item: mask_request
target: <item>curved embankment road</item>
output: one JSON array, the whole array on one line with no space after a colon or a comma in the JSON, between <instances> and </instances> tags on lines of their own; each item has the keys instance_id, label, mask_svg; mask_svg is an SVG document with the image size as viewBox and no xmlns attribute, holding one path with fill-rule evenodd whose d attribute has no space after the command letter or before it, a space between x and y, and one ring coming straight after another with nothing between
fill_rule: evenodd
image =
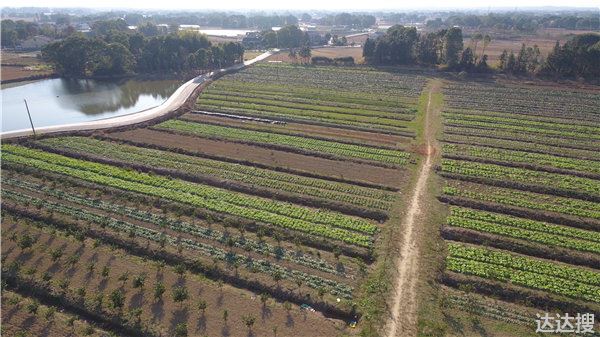
<instances>
[{"instance_id":1,"label":"curved embankment road","mask_svg":"<svg viewBox=\"0 0 600 337\"><path fill-rule=\"evenodd\" d=\"M280 50L275 49L266 52L250 60L232 66L227 68L216 70L207 74L201 75L183 84L164 102L160 105L143 111L134 113L90 121L63 125L50 126L35 128L36 134L45 134L58 132L75 131L82 131L111 128L140 123L145 122L169 113L181 107L201 84L222 74L225 73L238 71L252 64L265 59ZM23 129L19 130L5 132L0 134L1 139L5 139L28 136L33 134L32 129Z\"/></svg>"}]
</instances>

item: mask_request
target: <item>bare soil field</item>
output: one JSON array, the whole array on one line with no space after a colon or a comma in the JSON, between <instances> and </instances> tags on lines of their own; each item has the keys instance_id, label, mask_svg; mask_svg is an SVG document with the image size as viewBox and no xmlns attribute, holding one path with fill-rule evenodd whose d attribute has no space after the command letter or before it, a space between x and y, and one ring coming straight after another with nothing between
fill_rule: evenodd
<instances>
[{"instance_id":1,"label":"bare soil field","mask_svg":"<svg viewBox=\"0 0 600 337\"><path fill-rule=\"evenodd\" d=\"M53 74L53 70L45 63L36 57L37 53L16 53L3 51L1 55L2 64L1 67L1 81L12 81L21 79L25 80L35 76L39 76L41 77Z\"/></svg>"},{"instance_id":2,"label":"bare soil field","mask_svg":"<svg viewBox=\"0 0 600 337\"><path fill-rule=\"evenodd\" d=\"M124 311L138 306L142 309L141 320L158 329L162 327L173 329L178 323L187 323L189 333L194 336L211 335L248 336L249 330L240 318L245 315L257 316L257 322L251 332L259 336L271 335L275 327L278 336L297 336L301 335L322 336L331 336L339 334L340 322L324 319L320 314L302 311L295 308L287 311L282 304L269 299L264 306L257 296L245 291L215 282L210 283L194 274L177 274L171 267L163 267L102 245L98 247L92 240L79 242L71 238L53 235L33 227L26 227L27 232L37 238L37 246L30 249L43 249L47 251L62 250L65 260L70 256L79 256L77 263L72 267L51 260L49 255L33 259L31 253L21 250L15 243L5 242L2 248L2 256L22 262L22 268L33 268L38 273L50 272L54 280L68 280L71 291L82 287L86 293L107 295L117 289L124 290L125 298ZM183 306L172 299L171 290L182 286L186 287L189 293L191 305ZM163 299L157 300L153 297L155 284L160 281L166 289ZM142 274L145 279L144 286L136 289L131 287L134 278ZM201 300L206 301L206 311L198 310L197 303ZM110 277L102 277L99 273L107 267ZM227 319L223 319L224 310L231 314ZM16 228L6 228L8 236ZM124 275L128 275L126 281L118 279ZM95 266L94 270L90 271L89 265Z\"/></svg>"},{"instance_id":3,"label":"bare soil field","mask_svg":"<svg viewBox=\"0 0 600 337\"><path fill-rule=\"evenodd\" d=\"M339 179L360 181L380 185L396 187L401 186L405 179L397 170L349 162L339 161L268 149L250 145L179 135L148 129L141 129L114 133L107 135L113 139L137 142L145 144L169 147L210 156L223 157L235 160L257 163L271 167L316 174L322 176L331 176Z\"/></svg>"},{"instance_id":4,"label":"bare soil field","mask_svg":"<svg viewBox=\"0 0 600 337\"><path fill-rule=\"evenodd\" d=\"M395 146L399 144L409 143L411 139L407 137L377 133L327 127L300 123L288 122L283 125L271 124L260 122L244 121L207 115L197 114L185 114L182 119L193 121L213 123L223 125L228 125L241 127L248 126L254 129L273 131L282 130L288 132L295 132L303 134L308 134L316 136L336 138L350 141L363 142L375 145L382 145Z\"/></svg>"}]
</instances>

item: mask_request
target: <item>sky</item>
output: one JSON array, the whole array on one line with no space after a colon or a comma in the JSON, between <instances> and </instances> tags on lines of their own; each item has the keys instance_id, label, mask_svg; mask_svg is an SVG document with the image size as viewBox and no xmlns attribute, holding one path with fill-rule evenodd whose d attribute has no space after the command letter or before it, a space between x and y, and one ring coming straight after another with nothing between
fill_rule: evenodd
<instances>
[{"instance_id":1,"label":"sky","mask_svg":"<svg viewBox=\"0 0 600 337\"><path fill-rule=\"evenodd\" d=\"M486 2L479 0L427 0L411 1L403 0L302 0L297 1L265 0L244 1L240 0L221 0L217 1L197 0L171 0L167 1L145 0L84 0L3 0L2 5L8 7L77 7L100 8L113 8L162 9L173 10L182 9L255 10L269 11L282 9L299 10L357 10L408 9L418 9L481 8L515 8L520 8L548 6L555 7L583 7L600 8L600 0L503 0L491 2Z\"/></svg>"}]
</instances>

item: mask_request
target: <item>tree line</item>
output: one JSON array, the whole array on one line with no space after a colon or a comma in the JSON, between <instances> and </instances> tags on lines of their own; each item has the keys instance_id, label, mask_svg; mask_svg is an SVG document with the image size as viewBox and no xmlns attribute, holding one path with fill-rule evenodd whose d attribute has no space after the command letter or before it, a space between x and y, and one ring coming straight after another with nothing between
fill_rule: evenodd
<instances>
[{"instance_id":1,"label":"tree line","mask_svg":"<svg viewBox=\"0 0 600 337\"><path fill-rule=\"evenodd\" d=\"M109 77L129 75L137 73L151 73L160 72L183 73L199 69L208 69L229 66L237 62L242 62L244 50L241 44L232 42L215 45L210 42L205 35L190 31L184 31L164 35L147 37L138 32L131 33L115 30L110 30L104 34L99 33L89 37L76 33L63 40L46 45L42 50L42 57L48 62L54 65L58 73L67 77L105 76Z\"/></svg>"},{"instance_id":2,"label":"tree line","mask_svg":"<svg viewBox=\"0 0 600 337\"><path fill-rule=\"evenodd\" d=\"M589 33L577 35L562 46L557 42L553 51L544 59L537 45L528 47L524 44L516 55L512 52L504 51L500 58L500 66L496 69L491 68L487 63L488 57L485 51L491 40L490 36L477 33L472 36L468 47L464 47L463 37L461 28L455 27L419 34L415 27L408 27L396 25L388 29L383 36L375 40L370 38L363 44L363 55L367 63L378 65L403 65L416 64L434 66L453 71L480 72L491 72L496 70L500 72L518 75L536 75L548 77L580 77L592 79L600 78L600 34Z\"/></svg>"},{"instance_id":3,"label":"tree line","mask_svg":"<svg viewBox=\"0 0 600 337\"><path fill-rule=\"evenodd\" d=\"M512 30L520 32L534 32L541 28L559 28L577 30L600 30L600 18L597 12L590 11L577 14L547 14L520 12L498 13L491 13L483 15L469 14L456 14L448 16L444 21L441 17L425 22L427 27L434 29L457 26L475 29L495 29Z\"/></svg>"}]
</instances>

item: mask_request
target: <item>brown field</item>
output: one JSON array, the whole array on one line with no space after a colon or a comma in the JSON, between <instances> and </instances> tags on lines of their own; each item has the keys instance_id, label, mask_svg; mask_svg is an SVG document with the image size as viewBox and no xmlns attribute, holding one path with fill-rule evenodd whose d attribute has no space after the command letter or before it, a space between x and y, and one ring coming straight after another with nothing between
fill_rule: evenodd
<instances>
[{"instance_id":1,"label":"brown field","mask_svg":"<svg viewBox=\"0 0 600 337\"><path fill-rule=\"evenodd\" d=\"M370 165L315 157L301 154L263 148L257 146L217 140L205 139L191 136L177 135L150 129L135 130L108 134L109 138L176 149L211 156L228 158L241 161L256 163L270 167L315 174L320 176L337 178L347 180L364 182L381 185L397 187L403 183L404 177L400 176L397 170L379 167L374 167Z\"/></svg>"},{"instance_id":2,"label":"brown field","mask_svg":"<svg viewBox=\"0 0 600 337\"><path fill-rule=\"evenodd\" d=\"M12 260L22 261L22 268L35 270L40 275L48 271L55 280L68 280L70 292L81 287L89 294L103 294L106 298L113 290L120 289L124 290L125 296L124 315L133 307L142 307L141 321L163 333L174 328L178 323L186 322L191 336L210 335L247 336L249 331L240 318L245 315L254 315L258 319L251 332L259 336L273 334L273 328L277 328L277 336L296 336L305 335L310 330L312 335L329 336L338 335L341 324L334 320L325 319L320 314L307 312L294 308L288 312L284 309L282 304L269 299L264 306L256 296L249 292L203 279L193 274L178 275L171 267L163 267L129 255L123 251L111 249L107 246L96 246L93 240L78 241L74 239L50 234L33 226L21 225L4 228L5 235L26 231L37 238L37 244L27 251L21 250L15 243L7 242L2 246L2 254ZM171 297L171 288L186 285L190 295L189 305L176 304ZM36 255L34 260L31 253L42 250L49 251L62 248L64 256L61 261L53 262L47 254ZM162 282L166 289L162 300L154 300L153 289L156 282ZM143 287L136 289L131 286L132 279L139 275L145 275L145 282ZM76 254L80 257L72 268L65 263L66 258ZM197 303L201 299L207 302L207 310L203 313L197 307ZM101 277L100 272L105 266L109 268L109 277ZM231 313L226 321L222 320L224 309ZM119 281L118 277L124 275L128 275L128 281ZM90 272L89 265L95 265L95 271ZM12 325L18 324L11 319Z\"/></svg>"},{"instance_id":3,"label":"brown field","mask_svg":"<svg viewBox=\"0 0 600 337\"><path fill-rule=\"evenodd\" d=\"M365 34L358 35L350 34L355 36L346 36L348 44L353 44L351 43L362 45L366 41L368 37L368 33L363 33Z\"/></svg>"},{"instance_id":4,"label":"brown field","mask_svg":"<svg viewBox=\"0 0 600 337\"><path fill-rule=\"evenodd\" d=\"M354 130L335 128L316 125L288 122L284 125L276 124L270 124L262 122L246 121L199 114L186 114L181 119L199 122L206 122L219 125L252 128L251 129L255 130L280 132L290 134L300 134L316 136L327 138L336 138L348 141L378 145L395 146L411 142L411 138L407 137Z\"/></svg>"},{"instance_id":5,"label":"brown field","mask_svg":"<svg viewBox=\"0 0 600 337\"><path fill-rule=\"evenodd\" d=\"M35 53L16 53L3 51L1 54L2 63L0 72L1 74L1 81L9 81L22 79L26 79L32 76L40 76L49 75L53 73L52 69L42 61L37 58Z\"/></svg>"}]
</instances>

